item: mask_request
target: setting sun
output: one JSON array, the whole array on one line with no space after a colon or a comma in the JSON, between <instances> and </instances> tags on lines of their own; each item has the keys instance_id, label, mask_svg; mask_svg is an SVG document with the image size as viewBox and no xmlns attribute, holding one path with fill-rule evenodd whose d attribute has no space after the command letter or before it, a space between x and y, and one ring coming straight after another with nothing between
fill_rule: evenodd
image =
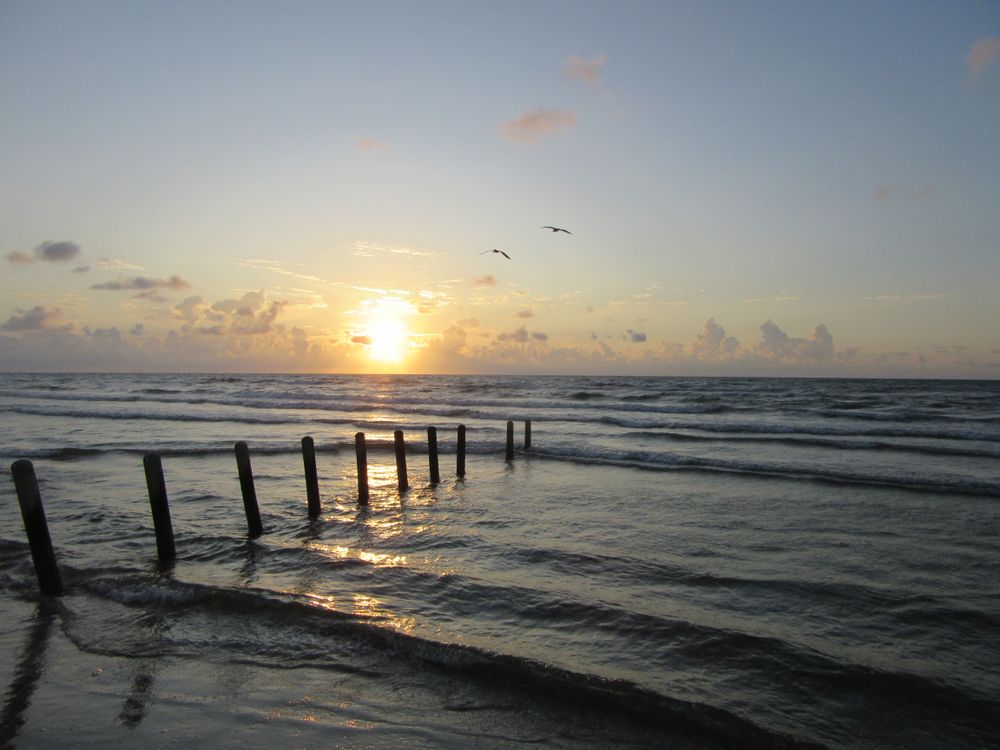
<instances>
[{"instance_id":1,"label":"setting sun","mask_svg":"<svg viewBox=\"0 0 1000 750\"><path fill-rule=\"evenodd\" d=\"M407 331L402 321L384 319L372 323L367 330L371 342L368 352L370 358L379 362L394 363L400 362L404 358L407 339Z\"/></svg>"}]
</instances>

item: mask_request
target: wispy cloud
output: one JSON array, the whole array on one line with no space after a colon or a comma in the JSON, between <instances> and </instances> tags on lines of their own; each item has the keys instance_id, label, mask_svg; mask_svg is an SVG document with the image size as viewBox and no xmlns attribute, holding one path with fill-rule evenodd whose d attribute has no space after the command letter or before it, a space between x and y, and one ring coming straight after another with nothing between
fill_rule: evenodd
<instances>
[{"instance_id":1,"label":"wispy cloud","mask_svg":"<svg viewBox=\"0 0 1000 750\"><path fill-rule=\"evenodd\" d=\"M16 264L24 264L37 262L64 263L76 257L81 253L80 246L75 243L67 241L54 242L46 241L35 247L31 254L23 251L12 251L6 255L9 262Z\"/></svg>"},{"instance_id":2,"label":"wispy cloud","mask_svg":"<svg viewBox=\"0 0 1000 750\"><path fill-rule=\"evenodd\" d=\"M876 188L872 193L872 198L876 201L882 203L887 203L897 199L903 199L909 201L921 201L929 197L934 194L935 188L930 185L924 185L913 188L902 188L892 184L885 184Z\"/></svg>"},{"instance_id":3,"label":"wispy cloud","mask_svg":"<svg viewBox=\"0 0 1000 750\"><path fill-rule=\"evenodd\" d=\"M545 137L554 136L569 130L575 125L576 115L572 111L555 110L539 108L525 114L518 118L503 123L500 127L501 132L509 139L522 143L535 143Z\"/></svg>"},{"instance_id":4,"label":"wispy cloud","mask_svg":"<svg viewBox=\"0 0 1000 750\"><path fill-rule=\"evenodd\" d=\"M966 61L971 75L978 76L994 63L1000 55L1000 38L987 36L980 39L974 43L967 56Z\"/></svg>"},{"instance_id":5,"label":"wispy cloud","mask_svg":"<svg viewBox=\"0 0 1000 750\"><path fill-rule=\"evenodd\" d=\"M375 243L357 241L354 244L354 250L353 255L360 257L375 257L381 254L397 255L419 257L431 257L443 255L441 251L420 250L404 246L390 245L386 245Z\"/></svg>"},{"instance_id":6,"label":"wispy cloud","mask_svg":"<svg viewBox=\"0 0 1000 750\"><path fill-rule=\"evenodd\" d=\"M644 332L635 331L631 329L629 329L626 334L625 338L629 341L633 343L645 343L647 340L647 334Z\"/></svg>"},{"instance_id":7,"label":"wispy cloud","mask_svg":"<svg viewBox=\"0 0 1000 750\"><path fill-rule=\"evenodd\" d=\"M104 270L120 272L133 271L139 271L144 270L143 266L122 259L106 257L101 257L98 262L98 266Z\"/></svg>"},{"instance_id":8,"label":"wispy cloud","mask_svg":"<svg viewBox=\"0 0 1000 750\"><path fill-rule=\"evenodd\" d=\"M380 140L373 138L362 138L357 143L358 150L365 152L371 152L383 150L387 148L387 144Z\"/></svg>"},{"instance_id":9,"label":"wispy cloud","mask_svg":"<svg viewBox=\"0 0 1000 750\"><path fill-rule=\"evenodd\" d=\"M605 54L601 53L592 59L588 60L574 54L563 63L562 69L565 75L571 79L581 81L591 86L599 86L601 82L601 75L607 59Z\"/></svg>"},{"instance_id":10,"label":"wispy cloud","mask_svg":"<svg viewBox=\"0 0 1000 750\"><path fill-rule=\"evenodd\" d=\"M487 274L471 278L471 282L474 287L494 287L497 283L496 277L491 274Z\"/></svg>"},{"instance_id":11,"label":"wispy cloud","mask_svg":"<svg viewBox=\"0 0 1000 750\"><path fill-rule=\"evenodd\" d=\"M173 275L167 279L143 277L122 278L117 280L90 285L90 289L115 291L124 290L133 290L146 291L160 289L182 290L187 288L191 285L178 275Z\"/></svg>"},{"instance_id":12,"label":"wispy cloud","mask_svg":"<svg viewBox=\"0 0 1000 750\"><path fill-rule=\"evenodd\" d=\"M516 313L516 317L522 318L524 319L536 317L532 309L522 309Z\"/></svg>"},{"instance_id":13,"label":"wispy cloud","mask_svg":"<svg viewBox=\"0 0 1000 750\"><path fill-rule=\"evenodd\" d=\"M311 281L323 284L334 285L337 283L314 275L306 274L290 269L286 266L291 265L304 266L304 264L289 264L284 261L265 259L240 259L236 261L236 265L244 268L248 268L256 270L263 270L295 278L306 281Z\"/></svg>"},{"instance_id":14,"label":"wispy cloud","mask_svg":"<svg viewBox=\"0 0 1000 750\"><path fill-rule=\"evenodd\" d=\"M946 295L937 293L938 294L883 294L867 296L863 299L870 301L914 301L944 299Z\"/></svg>"}]
</instances>

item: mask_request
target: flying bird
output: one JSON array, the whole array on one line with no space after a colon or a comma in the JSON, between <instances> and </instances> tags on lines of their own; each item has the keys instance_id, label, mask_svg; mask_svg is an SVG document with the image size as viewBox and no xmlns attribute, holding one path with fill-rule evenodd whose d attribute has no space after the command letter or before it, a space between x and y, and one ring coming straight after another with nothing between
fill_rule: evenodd
<instances>
[{"instance_id":1,"label":"flying bird","mask_svg":"<svg viewBox=\"0 0 1000 750\"><path fill-rule=\"evenodd\" d=\"M569 234L573 233L568 230L563 228L548 225L540 228L551 229L552 233L563 232Z\"/></svg>"},{"instance_id":2,"label":"flying bird","mask_svg":"<svg viewBox=\"0 0 1000 750\"><path fill-rule=\"evenodd\" d=\"M485 250L478 254L498 253L504 256L505 258L510 259L509 255L503 251L496 249L489 250Z\"/></svg>"}]
</instances>

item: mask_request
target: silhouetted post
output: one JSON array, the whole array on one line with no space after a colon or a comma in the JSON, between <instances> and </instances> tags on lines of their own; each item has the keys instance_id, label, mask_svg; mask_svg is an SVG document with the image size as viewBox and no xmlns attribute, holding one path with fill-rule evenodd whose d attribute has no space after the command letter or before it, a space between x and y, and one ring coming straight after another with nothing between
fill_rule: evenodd
<instances>
[{"instance_id":1,"label":"silhouetted post","mask_svg":"<svg viewBox=\"0 0 1000 750\"><path fill-rule=\"evenodd\" d=\"M314 442L312 436L306 436L301 439L303 457L308 507L308 514L310 518L317 518L321 513L321 509Z\"/></svg>"},{"instance_id":2,"label":"silhouetted post","mask_svg":"<svg viewBox=\"0 0 1000 750\"><path fill-rule=\"evenodd\" d=\"M14 462L10 467L17 494L23 520L40 589L43 594L57 596L62 594L63 588L49 533L35 473L31 461L22 459Z\"/></svg>"},{"instance_id":3,"label":"silhouetted post","mask_svg":"<svg viewBox=\"0 0 1000 750\"><path fill-rule=\"evenodd\" d=\"M408 488L408 481L405 450L405 443L402 429L394 431L394 439L395 453L399 491L404 493Z\"/></svg>"},{"instance_id":4,"label":"silhouetted post","mask_svg":"<svg viewBox=\"0 0 1000 750\"><path fill-rule=\"evenodd\" d=\"M158 554L158 558L164 563L175 559L175 545L161 460L160 456L156 454L149 454L144 456L143 463L152 514Z\"/></svg>"},{"instance_id":5,"label":"silhouetted post","mask_svg":"<svg viewBox=\"0 0 1000 750\"><path fill-rule=\"evenodd\" d=\"M361 505L368 505L369 499L368 472L366 442L365 434L362 431L355 434L357 469L358 493L358 503Z\"/></svg>"},{"instance_id":6,"label":"silhouetted post","mask_svg":"<svg viewBox=\"0 0 1000 750\"><path fill-rule=\"evenodd\" d=\"M248 533L250 538L256 538L263 534L263 529L255 489L248 447L245 442L241 441L235 444L235 451L242 494L248 526Z\"/></svg>"},{"instance_id":7,"label":"silhouetted post","mask_svg":"<svg viewBox=\"0 0 1000 750\"><path fill-rule=\"evenodd\" d=\"M530 419L525 421L524 444L524 448L526 451L531 449L531 423Z\"/></svg>"},{"instance_id":8,"label":"silhouetted post","mask_svg":"<svg viewBox=\"0 0 1000 750\"><path fill-rule=\"evenodd\" d=\"M427 428L428 438L428 452L430 476L430 480L432 484L440 483L439 462L436 427L430 426Z\"/></svg>"},{"instance_id":9,"label":"silhouetted post","mask_svg":"<svg viewBox=\"0 0 1000 750\"><path fill-rule=\"evenodd\" d=\"M457 445L456 474L460 478L465 476L466 454L466 425L458 425Z\"/></svg>"},{"instance_id":10,"label":"silhouetted post","mask_svg":"<svg viewBox=\"0 0 1000 750\"><path fill-rule=\"evenodd\" d=\"M513 421L507 421L507 430L506 449L505 458L506 462L510 462L513 460L514 450L514 425Z\"/></svg>"}]
</instances>

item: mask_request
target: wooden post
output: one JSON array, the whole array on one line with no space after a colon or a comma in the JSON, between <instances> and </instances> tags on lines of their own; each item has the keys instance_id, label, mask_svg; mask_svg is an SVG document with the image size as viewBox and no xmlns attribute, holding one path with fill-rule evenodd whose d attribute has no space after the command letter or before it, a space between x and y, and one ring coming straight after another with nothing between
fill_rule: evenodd
<instances>
[{"instance_id":1,"label":"wooden post","mask_svg":"<svg viewBox=\"0 0 1000 750\"><path fill-rule=\"evenodd\" d=\"M456 475L461 478L465 476L466 466L466 426L461 424L458 427L457 444Z\"/></svg>"},{"instance_id":2,"label":"wooden post","mask_svg":"<svg viewBox=\"0 0 1000 750\"><path fill-rule=\"evenodd\" d=\"M31 461L22 459L14 462L10 467L17 494L23 520L40 589L44 595L58 596L64 592L49 533L35 473Z\"/></svg>"},{"instance_id":3,"label":"wooden post","mask_svg":"<svg viewBox=\"0 0 1000 750\"><path fill-rule=\"evenodd\" d=\"M255 538L261 536L263 531L255 489L248 447L245 442L241 441L235 444L235 451L242 494L248 526L248 533L250 538Z\"/></svg>"},{"instance_id":4,"label":"wooden post","mask_svg":"<svg viewBox=\"0 0 1000 750\"><path fill-rule=\"evenodd\" d=\"M144 456L143 463L153 520L158 556L161 562L172 561L175 557L175 545L161 460L160 456L156 454L149 454Z\"/></svg>"},{"instance_id":5,"label":"wooden post","mask_svg":"<svg viewBox=\"0 0 1000 750\"><path fill-rule=\"evenodd\" d=\"M358 502L360 505L367 506L369 501L368 473L366 439L364 432L359 432L355 434L357 469L358 493Z\"/></svg>"},{"instance_id":6,"label":"wooden post","mask_svg":"<svg viewBox=\"0 0 1000 750\"><path fill-rule=\"evenodd\" d=\"M525 420L524 447L525 451L530 450L531 446L531 420Z\"/></svg>"},{"instance_id":7,"label":"wooden post","mask_svg":"<svg viewBox=\"0 0 1000 750\"><path fill-rule=\"evenodd\" d=\"M394 431L394 439L395 453L399 492L405 492L408 488L408 481L405 450L405 443L402 429Z\"/></svg>"},{"instance_id":8,"label":"wooden post","mask_svg":"<svg viewBox=\"0 0 1000 750\"><path fill-rule=\"evenodd\" d=\"M309 518L318 518L321 513L320 495L318 483L314 439L310 436L306 436L301 439L304 467L305 479L307 494L308 512Z\"/></svg>"},{"instance_id":9,"label":"wooden post","mask_svg":"<svg viewBox=\"0 0 1000 750\"><path fill-rule=\"evenodd\" d=\"M439 462L436 427L430 425L427 429L428 437L428 451L430 478L432 484L440 483Z\"/></svg>"},{"instance_id":10,"label":"wooden post","mask_svg":"<svg viewBox=\"0 0 1000 750\"><path fill-rule=\"evenodd\" d=\"M514 426L513 421L507 421L507 433L505 459L507 463L513 461L514 451Z\"/></svg>"}]
</instances>

